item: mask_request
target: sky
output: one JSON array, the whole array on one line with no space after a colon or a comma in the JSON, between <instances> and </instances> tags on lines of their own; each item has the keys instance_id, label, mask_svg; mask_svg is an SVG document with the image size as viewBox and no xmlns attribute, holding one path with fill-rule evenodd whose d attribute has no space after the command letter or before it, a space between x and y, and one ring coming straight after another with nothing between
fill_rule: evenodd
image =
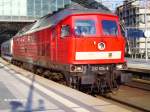
<instances>
[{"instance_id":1,"label":"sky","mask_svg":"<svg viewBox=\"0 0 150 112\"><path fill-rule=\"evenodd\" d=\"M105 5L105 6L109 8L109 9L114 11L117 6L122 5L122 4L124 0L95 0L101 2Z\"/></svg>"}]
</instances>

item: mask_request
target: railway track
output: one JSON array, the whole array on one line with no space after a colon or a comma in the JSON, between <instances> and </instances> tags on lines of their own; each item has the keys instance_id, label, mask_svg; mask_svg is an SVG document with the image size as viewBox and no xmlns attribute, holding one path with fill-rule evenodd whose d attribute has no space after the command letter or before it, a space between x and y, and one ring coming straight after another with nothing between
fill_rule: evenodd
<instances>
[{"instance_id":1,"label":"railway track","mask_svg":"<svg viewBox=\"0 0 150 112\"><path fill-rule=\"evenodd\" d=\"M136 87L131 86L131 88L128 84L128 86L126 85L122 85L119 90L115 93L110 93L106 95L103 96L104 98L117 102L130 107L134 108L143 112L143 111L146 112L150 112L150 102L149 102L150 100L149 95L150 97L150 92L149 90L141 89L141 86L140 88L136 86ZM96 97L99 97L97 98L101 97L97 95Z\"/></svg>"},{"instance_id":2,"label":"railway track","mask_svg":"<svg viewBox=\"0 0 150 112\"><path fill-rule=\"evenodd\" d=\"M129 82L127 82L120 86L119 90L113 93L109 93L105 95L101 96L109 100L111 100L128 106L139 110L143 112L143 111L146 112L150 112L150 96L149 98L150 94L150 82L149 78L143 79L139 78L139 76L141 77L143 76L142 73L138 74L137 73L133 73L133 77L134 77L136 78L132 78ZM98 94L96 97L100 97ZM150 75L145 75L148 76Z\"/></svg>"},{"instance_id":3,"label":"railway track","mask_svg":"<svg viewBox=\"0 0 150 112\"><path fill-rule=\"evenodd\" d=\"M141 89L146 91L150 91L150 81L146 80L133 78L131 82L125 83L125 86L129 86L129 87Z\"/></svg>"}]
</instances>

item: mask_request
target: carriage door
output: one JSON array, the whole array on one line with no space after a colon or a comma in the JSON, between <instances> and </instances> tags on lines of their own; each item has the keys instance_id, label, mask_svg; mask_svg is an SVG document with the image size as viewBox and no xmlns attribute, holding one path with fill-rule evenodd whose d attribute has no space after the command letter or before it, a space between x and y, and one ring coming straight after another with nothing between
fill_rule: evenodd
<instances>
[{"instance_id":1,"label":"carriage door","mask_svg":"<svg viewBox=\"0 0 150 112\"><path fill-rule=\"evenodd\" d=\"M57 31L55 27L54 29L52 29L51 37L52 35L51 42L51 60L52 62L56 62L57 60Z\"/></svg>"}]
</instances>

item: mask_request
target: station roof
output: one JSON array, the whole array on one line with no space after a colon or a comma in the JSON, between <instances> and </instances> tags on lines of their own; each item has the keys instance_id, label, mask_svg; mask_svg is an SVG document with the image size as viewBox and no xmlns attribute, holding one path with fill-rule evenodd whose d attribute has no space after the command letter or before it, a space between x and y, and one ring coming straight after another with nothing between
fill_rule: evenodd
<instances>
[{"instance_id":1,"label":"station roof","mask_svg":"<svg viewBox=\"0 0 150 112\"><path fill-rule=\"evenodd\" d=\"M71 1L79 4L87 8L92 9L90 8L94 9L97 9L110 11L107 7L102 4L101 3L94 0L73 0Z\"/></svg>"},{"instance_id":2,"label":"station roof","mask_svg":"<svg viewBox=\"0 0 150 112\"><path fill-rule=\"evenodd\" d=\"M16 34L18 35L22 35L33 32L37 31L46 27L54 26L55 25L60 21L69 15L76 14L92 14L90 13L104 14L102 13L112 14L112 12L106 8L104 8L100 7L100 8L94 5L94 6L89 8L90 4L91 3L98 3L96 2L90 2L90 3L82 4L81 3L82 0L78 2L73 2L72 4L67 6L66 8L58 10L59 11L54 11L51 15L51 13L43 17L42 17L39 19L34 23L25 27ZM92 0L88 0L90 1Z\"/></svg>"},{"instance_id":3,"label":"station roof","mask_svg":"<svg viewBox=\"0 0 150 112\"><path fill-rule=\"evenodd\" d=\"M69 8L73 7L71 8L78 6L79 9L79 7L84 10L80 11L81 12L87 12L89 8L90 9L96 9L97 11L98 12L111 13L111 11L103 5L100 3L94 0L61 0L65 2L64 3L63 5L59 4L58 0L53 0L50 2L54 2L54 3L50 5L55 5L57 6L53 6L53 8L54 10L44 17L48 18L46 17L52 15L55 13L58 13L56 16L60 16L58 15L60 10L64 10L64 8L68 8L71 7ZM28 24L28 22L30 23L34 22L34 19L36 18L29 19L29 21L27 17L17 17L21 19L19 20L20 19L14 20L8 20L4 18L4 16L1 18L0 16L0 22L1 20L0 25L1 23L0 28L0 38L5 38L6 40L6 37L10 37L9 38L13 36L15 31L15 33L19 31L18 30L23 28L23 26ZM30 29L32 25L28 25L30 26L24 27L26 28L22 29L26 31ZM75 11L72 10L72 12L67 11L69 12L67 13L73 13L76 11L74 10ZM14 17L9 17L12 18ZM4 39L0 39L2 40ZM56 3L58 4L55 4ZM79 10L78 11L79 13Z\"/></svg>"}]
</instances>

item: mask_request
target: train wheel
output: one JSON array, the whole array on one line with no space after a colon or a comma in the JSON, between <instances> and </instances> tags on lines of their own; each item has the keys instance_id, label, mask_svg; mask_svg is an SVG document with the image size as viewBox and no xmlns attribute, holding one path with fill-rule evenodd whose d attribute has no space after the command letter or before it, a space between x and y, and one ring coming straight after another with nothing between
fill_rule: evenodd
<instances>
[{"instance_id":1,"label":"train wheel","mask_svg":"<svg viewBox=\"0 0 150 112\"><path fill-rule=\"evenodd\" d=\"M117 75L115 70L110 70L109 74L107 76L108 86L111 92L117 91L119 88L117 81L117 79L118 75Z\"/></svg>"},{"instance_id":2,"label":"train wheel","mask_svg":"<svg viewBox=\"0 0 150 112\"><path fill-rule=\"evenodd\" d=\"M79 90L81 86L81 78L79 76L72 74L68 72L66 74L65 72L66 85L72 88L78 89Z\"/></svg>"},{"instance_id":3,"label":"train wheel","mask_svg":"<svg viewBox=\"0 0 150 112\"><path fill-rule=\"evenodd\" d=\"M45 78L49 78L49 77L51 73L49 70L45 70L43 73L43 74Z\"/></svg>"},{"instance_id":4,"label":"train wheel","mask_svg":"<svg viewBox=\"0 0 150 112\"><path fill-rule=\"evenodd\" d=\"M92 93L98 93L102 95L106 92L107 86L106 76L104 74L102 75L98 75L97 73L95 84L94 83L95 87L93 87Z\"/></svg>"},{"instance_id":5,"label":"train wheel","mask_svg":"<svg viewBox=\"0 0 150 112\"><path fill-rule=\"evenodd\" d=\"M119 89L118 82L117 84L117 79L118 75L116 74L117 73L113 71L115 70L110 70L110 71L104 74L97 74L96 77L95 83L96 84L92 85L91 90L91 92L94 92L95 94L95 92L100 94L103 95L104 93L113 92Z\"/></svg>"},{"instance_id":6,"label":"train wheel","mask_svg":"<svg viewBox=\"0 0 150 112\"><path fill-rule=\"evenodd\" d=\"M41 67L38 67L36 70L36 74L38 74L38 75L42 76L42 75L44 71Z\"/></svg>"}]
</instances>

